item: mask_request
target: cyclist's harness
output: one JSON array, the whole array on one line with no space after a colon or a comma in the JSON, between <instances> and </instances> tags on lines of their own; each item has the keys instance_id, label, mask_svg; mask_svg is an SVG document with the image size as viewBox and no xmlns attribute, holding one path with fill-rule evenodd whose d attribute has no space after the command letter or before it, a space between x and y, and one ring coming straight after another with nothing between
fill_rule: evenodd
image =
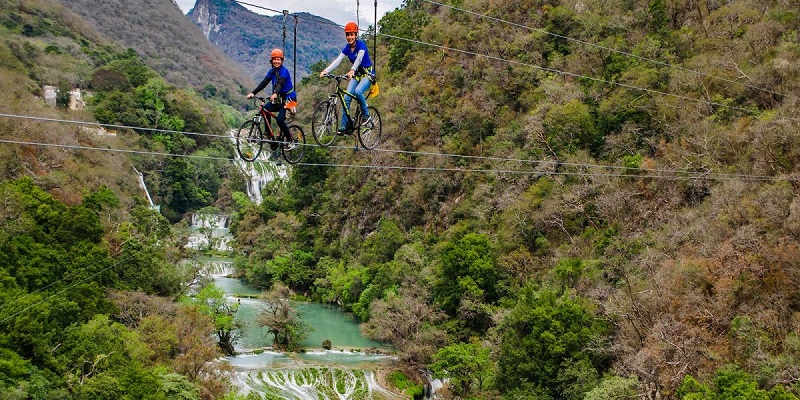
<instances>
[{"instance_id":1,"label":"cyclist's harness","mask_svg":"<svg viewBox=\"0 0 800 400\"><path fill-rule=\"evenodd\" d=\"M264 79L251 93L257 93L265 88L270 83L272 84L273 92L277 94L283 100L289 100L287 101L297 100L297 95L294 89L290 73L285 66L282 65L278 68L271 68L267 73Z\"/></svg>"},{"instance_id":2,"label":"cyclist's harness","mask_svg":"<svg viewBox=\"0 0 800 400\"><path fill-rule=\"evenodd\" d=\"M355 49L351 49L349 44L345 45L342 52L353 64L352 69L355 70L355 76L359 78L367 74L372 74L373 70L373 64L369 56L367 45L363 40L355 40ZM359 54L362 51L363 49L363 53Z\"/></svg>"}]
</instances>

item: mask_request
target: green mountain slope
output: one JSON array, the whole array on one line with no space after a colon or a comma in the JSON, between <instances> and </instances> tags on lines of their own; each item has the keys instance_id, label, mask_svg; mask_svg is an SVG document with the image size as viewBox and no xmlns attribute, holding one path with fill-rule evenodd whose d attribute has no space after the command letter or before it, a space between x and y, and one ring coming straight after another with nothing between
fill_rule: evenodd
<instances>
[{"instance_id":1,"label":"green mountain slope","mask_svg":"<svg viewBox=\"0 0 800 400\"><path fill-rule=\"evenodd\" d=\"M214 86L218 92L228 91L227 98L237 97L243 86L249 88L252 84L251 77L243 72L241 67L229 59L218 49L207 41L200 30L185 17L175 3L169 0L119 1L65 0L64 5L90 22L97 31L114 40L136 50L143 58L149 66L157 71L169 82L176 85L193 87L199 90L209 85Z\"/></svg>"},{"instance_id":2,"label":"green mountain slope","mask_svg":"<svg viewBox=\"0 0 800 400\"><path fill-rule=\"evenodd\" d=\"M209 139L224 132L238 113L190 90L169 85L134 52L97 33L87 21L54 0L0 1L0 82L5 92L0 98L0 263L0 399L96 399L103 398L180 399L222 398L228 390L225 365L217 360L223 355L214 339L213 317L173 301L187 291L188 276L198 273L180 262L185 256L184 242L164 215L179 220L185 211L213 204L225 180L237 176L226 157L231 157L229 141ZM141 171L161 212L148 205L136 172ZM76 89L80 89L87 108L69 108ZM45 85L55 86L56 95L52 106ZM104 130L91 122L95 120L116 126ZM192 130L187 135L157 130Z\"/></svg>"},{"instance_id":3,"label":"green mountain slope","mask_svg":"<svg viewBox=\"0 0 800 400\"><path fill-rule=\"evenodd\" d=\"M382 62L381 95L369 101L382 111L385 139L380 152L352 151L351 137L339 142L343 147L312 153L286 188L274 192L261 207L244 211L236 236L247 256L245 275L263 286L278 279L310 297L343 305L364 320L371 335L399 346L401 359L413 365L436 365L461 397L558 399L645 398L687 398L747 387L747 398L799 391L796 377L800 243L797 173L800 162L797 110L800 15L795 4L744 0L721 3L478 0L449 2L413 1L380 20ZM323 99L326 82L311 77L300 94ZM293 230L278 229L290 222Z\"/></svg>"}]
</instances>

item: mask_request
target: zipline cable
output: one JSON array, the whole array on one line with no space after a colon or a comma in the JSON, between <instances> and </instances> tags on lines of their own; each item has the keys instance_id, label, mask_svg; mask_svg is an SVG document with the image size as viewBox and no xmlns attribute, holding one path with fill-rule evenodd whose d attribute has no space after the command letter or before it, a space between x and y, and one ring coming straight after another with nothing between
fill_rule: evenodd
<instances>
[{"instance_id":1,"label":"zipline cable","mask_svg":"<svg viewBox=\"0 0 800 400\"><path fill-rule=\"evenodd\" d=\"M500 173L556 175L570 176L597 177L621 177L684 180L692 179L736 180L759 181L798 181L800 178L784 177L777 177L762 175L730 174L685 170L630 168L592 164L568 163L549 161L516 160L527 163L535 163L554 167L563 166L585 169L616 169L623 168L627 170L648 173L657 173L653 175L644 175L636 173L612 173L523 170L480 168L442 167L426 167L379 165L347 164L315 163L299 163L294 165L311 166L346 167L397 170L426 171ZM0 143L49 147L66 148L76 150L94 150L123 153L172 157L180 157L192 159L218 160L233 162L239 161L239 158L231 158L202 156L108 148L86 146L57 144L37 142L19 141L0 139ZM479 158L489 160L509 161L510 159L488 157L468 156L472 158ZM339 147L343 149L352 150L352 147ZM425 154L420 152L408 152L416 154ZM437 153L430 154L441 155Z\"/></svg>"},{"instance_id":2,"label":"zipline cable","mask_svg":"<svg viewBox=\"0 0 800 400\"><path fill-rule=\"evenodd\" d=\"M235 161L239 158L231 158L193 155L188 155L173 153L169 153L146 151L122 149L93 147L89 146L75 145L58 144L12 140L0 139L0 143L20 145L27 145L51 147L55 147L76 150L95 150L120 153L146 155L177 157L186 158L225 161Z\"/></svg>"},{"instance_id":3,"label":"zipline cable","mask_svg":"<svg viewBox=\"0 0 800 400\"><path fill-rule=\"evenodd\" d=\"M572 163L547 160L537 160L482 156L476 156L456 154L388 149L375 149L371 151L397 154L442 157L470 160L477 160L524 163L531 164L547 164L585 168L599 168L629 170L630 168L624 166L591 164ZM86 125L106 125L96 123L59 119L24 116L9 114L0 114L0 117L27 119L55 123L66 123ZM700 172L680 169L663 169L637 168L638 171L657 173L669 173L678 174L682 173L695 174L701 174ZM181 131L168 131L187 135L201 135L232 140L236 138L229 135L215 135ZM716 175L734 178L739 177L745 179L753 177L753 175L741 174L723 174L717 173ZM144 154L168 156L195 157L195 156L166 153L139 152ZM329 146L330 149L352 150L351 146ZM141 129L133 126L114 125L115 127L134 130ZM302 146L321 147L314 144L298 143ZM267 143L278 143L274 140L263 140ZM32 142L21 142L15 144L37 144ZM0 142L15 143L14 141L0 140ZM235 161L237 159L216 158L218 159ZM86 149L95 149L91 146ZM198 157L208 158L203 156L196 156Z\"/></svg>"},{"instance_id":4,"label":"zipline cable","mask_svg":"<svg viewBox=\"0 0 800 400\"><path fill-rule=\"evenodd\" d=\"M469 160L477 160L507 162L514 162L532 164L536 165L547 164L576 167L579 168L599 168L629 170L630 168L624 166L591 164L572 163L547 160L537 160L482 156L478 156L444 153L388 149L382 149L378 148L371 151L396 154L453 158ZM59 119L24 116L9 114L0 114L0 117L4 117L37 120L46 122L97 125L96 123ZM697 173L696 171L673 169L660 169L638 168L639 171L659 173ZM338 150L352 150L353 148L349 146L328 146L327 148ZM228 140L236 139L229 135L213 135L207 134L204 136L211 136ZM732 177L747 177L750 175L742 174L719 174ZM176 131L169 131L175 133L181 133L185 135L200 135L194 132ZM124 126L116 125L115 127L135 130L140 128L129 126ZM321 147L317 145L304 143L298 143L302 146ZM263 140L267 143L279 143L275 140ZM158 153L158 155L173 155L170 153ZM191 157L187 155L181 155L185 157ZM154 154L149 152L143 154ZM17 144L27 144L27 142ZM13 143L11 140L6 142Z\"/></svg>"}]
</instances>

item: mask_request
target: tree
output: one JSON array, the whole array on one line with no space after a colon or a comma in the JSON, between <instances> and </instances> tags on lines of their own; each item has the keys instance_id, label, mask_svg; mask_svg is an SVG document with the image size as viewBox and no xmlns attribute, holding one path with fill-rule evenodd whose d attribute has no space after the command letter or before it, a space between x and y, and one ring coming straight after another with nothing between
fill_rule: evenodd
<instances>
[{"instance_id":1,"label":"tree","mask_svg":"<svg viewBox=\"0 0 800 400\"><path fill-rule=\"evenodd\" d=\"M450 345L439 350L433 357L434 362L430 367L436 378L448 378L454 388L453 392L460 396L468 397L472 394L478 394L484 389L487 382L491 377L493 372L493 365L489 356L489 348L477 342L471 343L459 343Z\"/></svg>"},{"instance_id":2,"label":"tree","mask_svg":"<svg viewBox=\"0 0 800 400\"><path fill-rule=\"evenodd\" d=\"M362 326L366 335L375 340L390 343L402 351L401 358L412 363L426 363L431 354L445 342L445 335L440 329L435 327L436 323L442 322L446 316L429 304L423 296L421 288L401 288L398 293L390 293L386 298L374 301L370 308L370 320Z\"/></svg>"},{"instance_id":3,"label":"tree","mask_svg":"<svg viewBox=\"0 0 800 400\"><path fill-rule=\"evenodd\" d=\"M231 304L226 300L224 291L212 283L202 288L198 294L190 301L197 306L199 311L211 317L214 325L214 333L217 337L219 346L226 355L234 355L234 343L242 333L242 324L235 317L239 304Z\"/></svg>"},{"instance_id":4,"label":"tree","mask_svg":"<svg viewBox=\"0 0 800 400\"><path fill-rule=\"evenodd\" d=\"M515 306L503 320L498 328L501 338L497 377L497 389L507 394L515 389L540 390L557 399L560 393L582 393L593 387L598 379L596 369L602 365L604 358L587 350L591 343L603 339L610 331L607 323L594 317L588 304L580 299L572 299L567 295L557 296L554 291L543 289L538 292L528 285L522 291Z\"/></svg>"},{"instance_id":5,"label":"tree","mask_svg":"<svg viewBox=\"0 0 800 400\"><path fill-rule=\"evenodd\" d=\"M126 365L134 368L141 367L149 357L149 351L139 338L137 334L121 324L109 320L108 316L98 315L90 321L84 324L71 327L64 332L64 339L57 351L57 357L65 366L67 371L66 376L69 383L75 385L83 385L89 380L110 370L124 369Z\"/></svg>"},{"instance_id":6,"label":"tree","mask_svg":"<svg viewBox=\"0 0 800 400\"><path fill-rule=\"evenodd\" d=\"M455 316L463 299L470 299L474 301L491 304L498 300L498 289L497 285L499 279L494 252L487 236L480 234L470 233L459 239L445 245L441 256L442 268L434 288L435 299L450 316Z\"/></svg>"},{"instance_id":7,"label":"tree","mask_svg":"<svg viewBox=\"0 0 800 400\"><path fill-rule=\"evenodd\" d=\"M279 283L275 283L271 289L262 293L259 300L262 300L261 310L256 317L256 321L260 327L267 327L268 333L273 334L273 344L275 347L293 350L299 348L301 342L305 339L312 328L302 320L302 315L292 308L289 299L291 292L289 288Z\"/></svg>"},{"instance_id":8,"label":"tree","mask_svg":"<svg viewBox=\"0 0 800 400\"><path fill-rule=\"evenodd\" d=\"M676 397L683 400L725 400L729 399L766 400L785 400L798 399L794 395L788 392L780 385L769 391L761 389L753 377L735 365L726 365L716 372L713 383L710 387L697 381L690 375L686 377L676 392Z\"/></svg>"},{"instance_id":9,"label":"tree","mask_svg":"<svg viewBox=\"0 0 800 400\"><path fill-rule=\"evenodd\" d=\"M66 109L69 107L71 96L71 86L69 82L63 79L58 85L56 92L56 106L61 109Z\"/></svg>"},{"instance_id":10,"label":"tree","mask_svg":"<svg viewBox=\"0 0 800 400\"><path fill-rule=\"evenodd\" d=\"M207 244L207 250L212 250L215 245L215 240L214 233L216 229L214 222L220 217L220 211L218 207L206 206L195 213L198 219L199 226L199 232L206 238Z\"/></svg>"}]
</instances>

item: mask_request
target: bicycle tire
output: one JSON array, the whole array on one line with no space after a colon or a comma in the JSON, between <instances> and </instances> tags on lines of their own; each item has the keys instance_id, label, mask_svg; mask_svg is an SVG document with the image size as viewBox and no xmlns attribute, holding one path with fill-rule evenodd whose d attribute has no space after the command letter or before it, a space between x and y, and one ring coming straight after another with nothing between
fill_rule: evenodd
<instances>
[{"instance_id":1,"label":"bicycle tire","mask_svg":"<svg viewBox=\"0 0 800 400\"><path fill-rule=\"evenodd\" d=\"M260 125L253 120L249 120L244 122L237 132L236 137L236 148L239 155L243 160L250 162L255 161L259 156L263 148L262 131Z\"/></svg>"},{"instance_id":2,"label":"bicycle tire","mask_svg":"<svg viewBox=\"0 0 800 400\"><path fill-rule=\"evenodd\" d=\"M358 131L358 140L365 149L373 150L379 144L382 136L382 122L380 114L376 108L370 105L368 108L370 114L369 121L362 122L363 114L359 114L358 120L360 127Z\"/></svg>"},{"instance_id":3,"label":"bicycle tire","mask_svg":"<svg viewBox=\"0 0 800 400\"><path fill-rule=\"evenodd\" d=\"M301 127L297 125L289 126L289 135L290 133L289 143L281 143L281 149L284 159L290 164L295 164L302 160L306 146L306 139L303 131ZM295 146L288 151L286 147L290 143Z\"/></svg>"},{"instance_id":4,"label":"bicycle tire","mask_svg":"<svg viewBox=\"0 0 800 400\"><path fill-rule=\"evenodd\" d=\"M314 139L321 147L330 147L337 139L337 131L340 120L340 113L337 102L325 101L318 104L314 110L312 120L312 131Z\"/></svg>"}]
</instances>

